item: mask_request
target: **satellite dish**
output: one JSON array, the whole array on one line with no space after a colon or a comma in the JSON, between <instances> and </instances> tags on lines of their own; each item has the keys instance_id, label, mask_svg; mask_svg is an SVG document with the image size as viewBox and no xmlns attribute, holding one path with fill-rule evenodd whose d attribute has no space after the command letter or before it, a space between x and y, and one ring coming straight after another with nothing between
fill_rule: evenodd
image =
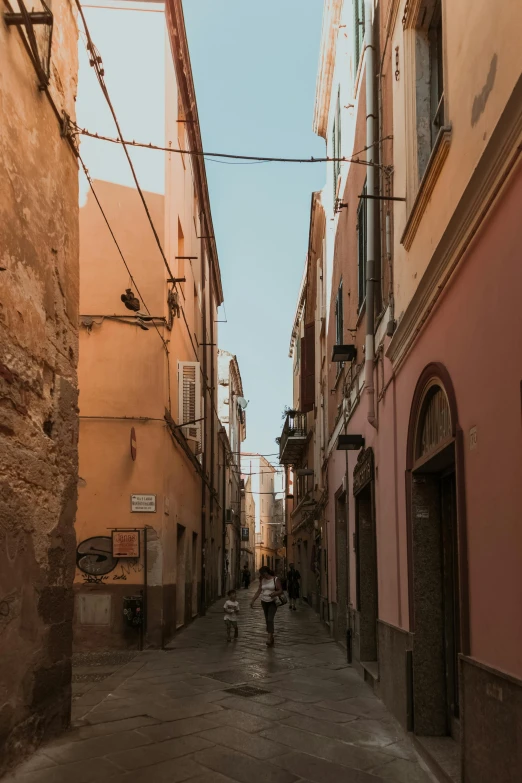
<instances>
[{"instance_id":1,"label":"satellite dish","mask_svg":"<svg viewBox=\"0 0 522 783\"><path fill-rule=\"evenodd\" d=\"M248 401L243 397L238 397L237 399L237 403L242 410L244 410L247 408L249 401Z\"/></svg>"}]
</instances>

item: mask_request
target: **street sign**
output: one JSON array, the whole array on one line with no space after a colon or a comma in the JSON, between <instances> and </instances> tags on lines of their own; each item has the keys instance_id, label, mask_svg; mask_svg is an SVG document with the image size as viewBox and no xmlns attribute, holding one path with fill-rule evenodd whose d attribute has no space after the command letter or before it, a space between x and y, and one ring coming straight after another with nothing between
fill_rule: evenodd
<instances>
[{"instance_id":1,"label":"street sign","mask_svg":"<svg viewBox=\"0 0 522 783\"><path fill-rule=\"evenodd\" d=\"M137 453L137 445L135 428L132 426L130 433L130 451L132 460L135 461Z\"/></svg>"},{"instance_id":2,"label":"street sign","mask_svg":"<svg viewBox=\"0 0 522 783\"><path fill-rule=\"evenodd\" d=\"M131 494L131 513L156 513L156 494Z\"/></svg>"},{"instance_id":3,"label":"street sign","mask_svg":"<svg viewBox=\"0 0 522 783\"><path fill-rule=\"evenodd\" d=\"M114 558L140 558L140 535L139 531L120 531L114 530L112 533L112 554Z\"/></svg>"}]
</instances>

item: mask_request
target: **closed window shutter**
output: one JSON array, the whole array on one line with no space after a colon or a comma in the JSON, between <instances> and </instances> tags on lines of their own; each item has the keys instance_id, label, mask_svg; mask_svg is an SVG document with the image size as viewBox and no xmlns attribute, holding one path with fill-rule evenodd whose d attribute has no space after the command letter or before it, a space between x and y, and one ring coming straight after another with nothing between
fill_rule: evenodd
<instances>
[{"instance_id":1,"label":"closed window shutter","mask_svg":"<svg viewBox=\"0 0 522 783\"><path fill-rule=\"evenodd\" d=\"M301 411L305 413L313 410L315 399L315 323L312 322L305 326L302 350L302 355L303 359L301 371Z\"/></svg>"},{"instance_id":2,"label":"closed window shutter","mask_svg":"<svg viewBox=\"0 0 522 783\"><path fill-rule=\"evenodd\" d=\"M197 442L199 452L201 448L202 421L197 421L201 416L201 387L200 366L199 362L179 362L178 366L179 370L179 424L182 425L189 421L187 425L182 428L186 438Z\"/></svg>"}]
</instances>

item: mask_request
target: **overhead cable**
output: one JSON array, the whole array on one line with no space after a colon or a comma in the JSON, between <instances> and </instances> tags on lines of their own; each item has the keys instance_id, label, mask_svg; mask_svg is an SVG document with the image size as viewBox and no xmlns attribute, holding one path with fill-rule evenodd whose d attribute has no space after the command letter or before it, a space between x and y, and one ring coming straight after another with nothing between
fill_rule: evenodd
<instances>
[{"instance_id":1,"label":"overhead cable","mask_svg":"<svg viewBox=\"0 0 522 783\"><path fill-rule=\"evenodd\" d=\"M124 149L129 146L185 155L213 158L225 158L242 161L309 164L335 162L347 162L369 166L382 167L373 161L368 161L355 157L326 157L294 158L270 157L209 152L205 151L178 149L132 140L124 140L119 132L119 139L95 133L76 125L76 132L81 135L111 143L123 145ZM373 145L369 145L359 152L363 152Z\"/></svg>"}]
</instances>

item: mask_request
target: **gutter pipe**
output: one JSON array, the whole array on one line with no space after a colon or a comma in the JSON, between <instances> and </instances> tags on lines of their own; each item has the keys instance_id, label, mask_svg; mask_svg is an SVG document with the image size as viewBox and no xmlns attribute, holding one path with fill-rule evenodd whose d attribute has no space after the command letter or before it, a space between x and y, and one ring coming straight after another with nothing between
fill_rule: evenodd
<instances>
[{"instance_id":1,"label":"gutter pipe","mask_svg":"<svg viewBox=\"0 0 522 783\"><path fill-rule=\"evenodd\" d=\"M376 428L375 403L375 392L373 379L374 371L375 347L375 312L375 206L372 198L366 200L367 220L366 277L366 326L365 349L365 383L364 390L367 400L367 421ZM365 70L366 102L366 138L368 167L367 172L367 194L371 196L375 195L375 168L374 164L375 154L375 92L374 69L373 20L373 0L365 0Z\"/></svg>"}]
</instances>

